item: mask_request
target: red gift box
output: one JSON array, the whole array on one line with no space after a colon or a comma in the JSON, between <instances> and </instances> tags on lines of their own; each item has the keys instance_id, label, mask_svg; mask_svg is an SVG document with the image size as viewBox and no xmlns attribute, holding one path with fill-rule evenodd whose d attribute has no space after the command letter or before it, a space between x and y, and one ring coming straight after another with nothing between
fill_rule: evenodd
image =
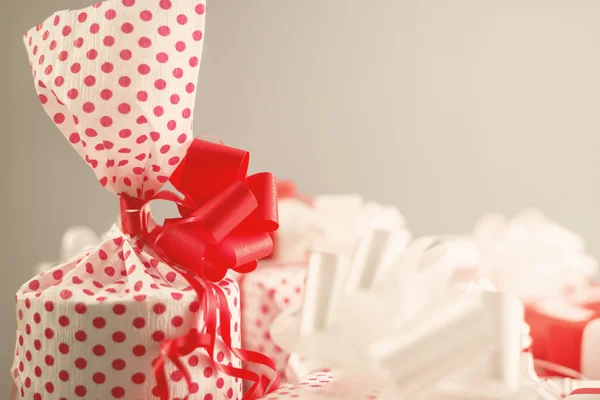
<instances>
[{"instance_id":1,"label":"red gift box","mask_svg":"<svg viewBox=\"0 0 600 400\"><path fill-rule=\"evenodd\" d=\"M581 289L577 295L545 300L529 304L526 309L526 322L531 326L532 352L536 358L554 363L580 372L589 379L600 379L600 287Z\"/></svg>"}]
</instances>

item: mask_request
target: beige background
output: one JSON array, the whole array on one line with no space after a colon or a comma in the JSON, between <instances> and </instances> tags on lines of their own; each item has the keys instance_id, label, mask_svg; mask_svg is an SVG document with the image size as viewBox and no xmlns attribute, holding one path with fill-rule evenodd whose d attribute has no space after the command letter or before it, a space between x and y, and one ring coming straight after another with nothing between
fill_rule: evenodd
<instances>
[{"instance_id":1,"label":"beige background","mask_svg":"<svg viewBox=\"0 0 600 400\"><path fill-rule=\"evenodd\" d=\"M294 178L306 193L357 191L372 199L399 204L415 233L467 231L479 213L490 210L512 212L533 204L586 237L594 254L600 257L600 165L596 156L600 148L600 2L593 0L566 1L550 0L373 0L261 0L249 1L213 0L208 7L208 26L196 120L196 133L218 135L229 144L251 150L254 169L273 169L279 176ZM100 189L92 174L51 123L36 98L20 34L60 8L79 8L91 4L83 0L2 0L0 7L2 44L0 112L2 126L2 236L1 247L3 275L0 280L1 348L0 370L7 371L13 349L13 292L29 277L35 262L57 258L59 237L68 226L79 223L90 224L99 231L107 228L117 209L116 198ZM0 375L0 385L8 383L8 373Z\"/></svg>"}]
</instances>

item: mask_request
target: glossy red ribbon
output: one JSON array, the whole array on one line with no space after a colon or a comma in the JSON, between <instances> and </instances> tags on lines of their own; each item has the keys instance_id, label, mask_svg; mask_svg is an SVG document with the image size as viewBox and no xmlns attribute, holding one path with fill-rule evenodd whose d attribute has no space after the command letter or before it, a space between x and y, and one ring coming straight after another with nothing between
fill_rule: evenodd
<instances>
[{"instance_id":1,"label":"glossy red ribbon","mask_svg":"<svg viewBox=\"0 0 600 400\"><path fill-rule=\"evenodd\" d=\"M242 400L258 399L278 387L278 378L274 362L265 355L232 347L230 320L231 314L223 288L215 283L222 280L229 269L242 273L252 272L256 267L258 259L268 256L273 250L272 232L278 228L276 179L271 173L261 173L246 177L250 157L247 152L196 138L190 147L185 158L171 177L171 184L183 194L183 198L170 191L164 190L143 201L123 196L121 200L121 218L123 232L132 235L141 235L152 247L159 257L174 268L187 280L203 303L204 326L178 338L164 340L161 344L161 355L153 362L157 386L156 391L161 400L169 400L169 387L165 369L165 360L170 360L183 374L188 386L192 384L192 379L181 358L200 348L205 349L217 369L230 376L254 382ZM214 359L215 344L219 333L226 348L243 361L262 365L273 371L271 378L249 370L221 364ZM182 217L166 220L163 226L156 224L150 215L148 204L154 200L164 200L176 203ZM217 333L217 321L221 331Z\"/></svg>"}]
</instances>

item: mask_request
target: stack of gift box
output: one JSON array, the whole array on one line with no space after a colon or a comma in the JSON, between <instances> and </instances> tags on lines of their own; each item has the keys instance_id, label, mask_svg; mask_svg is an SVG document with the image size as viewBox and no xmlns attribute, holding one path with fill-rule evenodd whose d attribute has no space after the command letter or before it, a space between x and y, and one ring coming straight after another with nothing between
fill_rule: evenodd
<instances>
[{"instance_id":1,"label":"stack of gift box","mask_svg":"<svg viewBox=\"0 0 600 400\"><path fill-rule=\"evenodd\" d=\"M272 173L248 174L248 152L207 140L193 139L192 126L197 77L204 38L205 3L201 0L110 0L81 10L58 12L28 32L24 38L39 100L57 127L94 172L99 183L118 197L120 215L113 228L100 238L87 228L76 227L65 234L59 263L43 263L16 294L17 335L12 373L16 398L40 399L294 399L462 399L467 398L530 399L591 398L597 392L591 379L600 379L600 289L593 283L597 263L586 255L582 239L531 209L509 219L499 215L484 215L469 235L412 237L398 208L379 204L355 194L306 195L290 181L277 181ZM178 215L158 221L152 214L152 205L160 201L177 205ZM163 189L168 181L174 189Z\"/></svg>"}]
</instances>

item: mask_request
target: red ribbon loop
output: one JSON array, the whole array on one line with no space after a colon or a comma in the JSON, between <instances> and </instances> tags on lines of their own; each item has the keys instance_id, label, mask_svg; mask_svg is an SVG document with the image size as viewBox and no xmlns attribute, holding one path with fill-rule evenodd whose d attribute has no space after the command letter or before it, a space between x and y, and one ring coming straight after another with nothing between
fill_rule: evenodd
<instances>
[{"instance_id":1,"label":"red ribbon loop","mask_svg":"<svg viewBox=\"0 0 600 400\"><path fill-rule=\"evenodd\" d=\"M161 258L184 277L203 302L203 325L178 338L165 340L161 345L161 354L154 364L158 395L161 400L169 400L169 388L164 364L168 359L181 371L189 386L193 380L180 358L199 348L205 349L216 368L229 376L252 381L253 385L241 400L256 400L278 387L278 379L274 362L265 355L232 347L230 319L231 315L223 287L214 283L222 280L230 268L242 274L256 269L258 259L269 256L274 249L270 234L278 228L276 179L272 173L261 173L246 177L249 161L248 152L201 140L195 138L186 156L171 177L171 182L183 195L183 199L169 191L162 191L143 201L125 196L121 196L121 219L123 232L132 235L141 235ZM217 325L219 325L221 338L226 347L242 361L261 364L273 372L272 377L257 374L247 369L220 364L213 358L217 335ZM147 205L153 200L164 200L176 203L182 217L165 220L163 226L156 224L149 213Z\"/></svg>"}]
</instances>

